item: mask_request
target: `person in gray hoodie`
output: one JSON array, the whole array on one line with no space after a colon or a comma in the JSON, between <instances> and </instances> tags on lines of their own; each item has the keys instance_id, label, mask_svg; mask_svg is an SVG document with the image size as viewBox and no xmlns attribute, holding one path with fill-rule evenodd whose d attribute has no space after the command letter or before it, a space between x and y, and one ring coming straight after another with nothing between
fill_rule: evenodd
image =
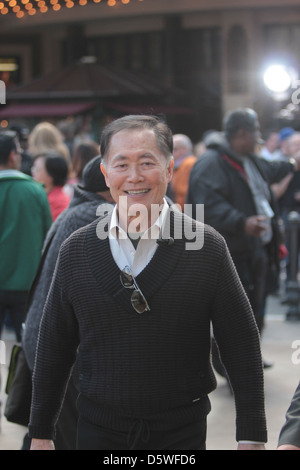
<instances>
[{"instance_id":1,"label":"person in gray hoodie","mask_svg":"<svg viewBox=\"0 0 300 470\"><path fill-rule=\"evenodd\" d=\"M52 225L47 234L43 248L42 258L34 281L30 289L27 314L22 337L22 344L28 365L31 371L33 370L38 339L40 321L42 317L43 309L49 290L57 259L61 245L73 232L95 220L96 218L113 209L114 203L100 169L101 157L97 156L87 163L84 169L81 184L74 185L74 194L69 206L57 219ZM77 419L76 404L77 393L75 385L71 376L57 428L56 448L63 450L74 450L76 443L76 423ZM25 438L23 446L27 448L27 438Z\"/></svg>"}]
</instances>

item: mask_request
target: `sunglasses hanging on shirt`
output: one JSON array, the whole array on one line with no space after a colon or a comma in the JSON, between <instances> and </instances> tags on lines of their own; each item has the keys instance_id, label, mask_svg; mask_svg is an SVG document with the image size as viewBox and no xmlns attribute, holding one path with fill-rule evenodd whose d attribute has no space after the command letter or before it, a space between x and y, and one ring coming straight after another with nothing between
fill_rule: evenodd
<instances>
[{"instance_id":1,"label":"sunglasses hanging on shirt","mask_svg":"<svg viewBox=\"0 0 300 470\"><path fill-rule=\"evenodd\" d=\"M138 313L142 313L146 311L150 311L150 308L146 299L139 287L128 265L124 268L121 272L120 277L121 284L127 289L132 289L133 291L131 298L131 303L134 309Z\"/></svg>"}]
</instances>

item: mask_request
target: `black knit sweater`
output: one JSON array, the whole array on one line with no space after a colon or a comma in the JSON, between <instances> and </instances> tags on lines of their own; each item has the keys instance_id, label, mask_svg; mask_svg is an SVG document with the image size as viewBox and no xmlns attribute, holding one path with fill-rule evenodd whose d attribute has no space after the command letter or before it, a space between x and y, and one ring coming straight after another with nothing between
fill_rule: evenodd
<instances>
[{"instance_id":1,"label":"black knit sweater","mask_svg":"<svg viewBox=\"0 0 300 470\"><path fill-rule=\"evenodd\" d=\"M184 420L201 413L202 399L217 386L210 362L210 329L211 323L235 394L237 417L237 440L245 439L266 442L266 428L264 408L263 376L259 337L251 309L232 262L224 240L215 230L205 225L205 238L203 248L195 251L186 249L185 239L176 239L172 246L159 246L153 258L136 279L150 306L150 311L138 315L131 306L131 291L121 286L120 272L111 255L108 239L101 240L96 236L97 221L71 235L63 244L42 320L33 379L33 400L29 429L31 438L53 438L57 415L69 375L75 360L79 391L82 398L82 413L91 416L100 424L121 427L121 421L115 417L140 418L169 414ZM181 214L171 213L171 236L174 220L181 224ZM203 231L203 226L197 222L197 230Z\"/></svg>"}]
</instances>

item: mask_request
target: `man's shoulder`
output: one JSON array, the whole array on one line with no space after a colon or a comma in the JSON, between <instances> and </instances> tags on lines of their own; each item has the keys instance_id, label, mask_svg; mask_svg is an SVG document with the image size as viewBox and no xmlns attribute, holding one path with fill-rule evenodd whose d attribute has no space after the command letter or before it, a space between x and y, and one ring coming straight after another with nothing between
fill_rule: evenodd
<instances>
[{"instance_id":1,"label":"man's shoulder","mask_svg":"<svg viewBox=\"0 0 300 470\"><path fill-rule=\"evenodd\" d=\"M1 188L8 188L12 189L15 197L20 196L23 200L27 200L29 198L35 198L38 200L46 200L47 196L44 188L42 184L37 182L30 176L19 171L15 171L7 172L4 171L0 176L0 180Z\"/></svg>"},{"instance_id":2,"label":"man's shoulder","mask_svg":"<svg viewBox=\"0 0 300 470\"><path fill-rule=\"evenodd\" d=\"M222 154L220 150L214 149L207 149L202 156L197 159L193 166L192 171L192 172L203 171L203 169L208 168L214 167L219 168L220 164L220 162L222 159Z\"/></svg>"},{"instance_id":3,"label":"man's shoulder","mask_svg":"<svg viewBox=\"0 0 300 470\"><path fill-rule=\"evenodd\" d=\"M180 232L180 227L184 228L183 229L183 237L187 242L190 237L191 239L194 232L195 237L203 237L203 248L206 243L206 248L213 246L214 247L219 246L223 249L226 244L224 237L214 228L204 222L204 211L203 216L202 220L200 215L200 221L193 218L188 214L175 209L174 212L174 233L176 237L176 231Z\"/></svg>"},{"instance_id":4,"label":"man's shoulder","mask_svg":"<svg viewBox=\"0 0 300 470\"><path fill-rule=\"evenodd\" d=\"M94 220L87 224L77 229L64 241L63 245L70 248L75 246L79 247L82 244L93 242L104 239L104 237L100 238L98 233L99 229L99 224L104 229L108 226L110 218L110 213L99 216L95 216Z\"/></svg>"}]
</instances>

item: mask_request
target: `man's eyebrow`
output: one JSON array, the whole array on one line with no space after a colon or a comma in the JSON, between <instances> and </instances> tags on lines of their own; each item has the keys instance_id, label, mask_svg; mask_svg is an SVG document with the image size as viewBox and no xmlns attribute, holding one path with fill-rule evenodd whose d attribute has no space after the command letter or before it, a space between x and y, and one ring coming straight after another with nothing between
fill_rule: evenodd
<instances>
[{"instance_id":1,"label":"man's eyebrow","mask_svg":"<svg viewBox=\"0 0 300 470\"><path fill-rule=\"evenodd\" d=\"M120 155L116 155L112 158L112 162L124 161L129 159L129 157L125 155L119 154ZM138 159L146 158L150 158L154 160L155 158L151 153L147 153L147 152L138 156Z\"/></svg>"},{"instance_id":2,"label":"man's eyebrow","mask_svg":"<svg viewBox=\"0 0 300 470\"><path fill-rule=\"evenodd\" d=\"M127 159L128 157L121 155L117 155L112 158L112 162L118 161L122 161Z\"/></svg>"}]
</instances>

